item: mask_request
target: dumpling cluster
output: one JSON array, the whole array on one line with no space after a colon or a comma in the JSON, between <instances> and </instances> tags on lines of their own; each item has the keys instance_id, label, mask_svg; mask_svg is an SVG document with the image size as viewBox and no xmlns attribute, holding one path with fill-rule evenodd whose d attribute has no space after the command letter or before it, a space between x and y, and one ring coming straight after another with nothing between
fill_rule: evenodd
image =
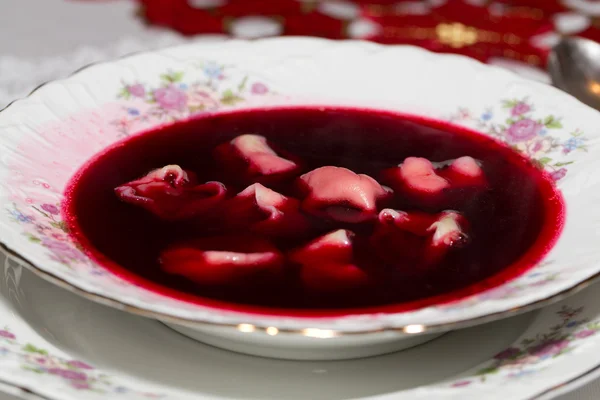
<instances>
[{"instance_id":1,"label":"dumpling cluster","mask_svg":"<svg viewBox=\"0 0 600 400\"><path fill-rule=\"evenodd\" d=\"M468 156L441 163L433 163L423 158L409 157L397 166L383 170L376 179L338 166L322 166L308 171L299 158L275 146L262 136L245 134L214 148L213 157L223 174L220 180L201 183L194 172L170 165L152 171L145 176L115 188L116 195L124 202L143 208L157 218L172 222L182 221L211 227L204 235L174 244L161 251L160 262L166 272L183 276L201 285L236 285L293 275L307 289L322 292L351 290L372 285L377 278L377 264L400 269L409 274L430 270L440 263L450 251L468 244L468 220L455 210L467 192L470 197L486 189L486 178L479 162ZM415 204L419 210L436 210L432 212L400 210L390 206L399 201L403 204Z\"/></svg>"}]
</instances>

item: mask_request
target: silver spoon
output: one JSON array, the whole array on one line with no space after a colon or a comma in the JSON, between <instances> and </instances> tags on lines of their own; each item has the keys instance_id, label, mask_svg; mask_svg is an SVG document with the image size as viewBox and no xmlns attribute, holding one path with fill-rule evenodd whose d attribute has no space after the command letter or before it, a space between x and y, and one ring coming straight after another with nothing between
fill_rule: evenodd
<instances>
[{"instance_id":1,"label":"silver spoon","mask_svg":"<svg viewBox=\"0 0 600 400\"><path fill-rule=\"evenodd\" d=\"M600 110L600 44L588 39L565 37L553 48L548 60L548 70L554 85L560 89L572 95L584 103L596 109Z\"/></svg>"}]
</instances>

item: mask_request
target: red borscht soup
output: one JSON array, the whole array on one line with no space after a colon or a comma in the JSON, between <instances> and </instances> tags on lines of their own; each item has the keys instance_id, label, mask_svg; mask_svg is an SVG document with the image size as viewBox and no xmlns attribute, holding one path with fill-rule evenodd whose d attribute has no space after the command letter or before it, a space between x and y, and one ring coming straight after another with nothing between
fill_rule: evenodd
<instances>
[{"instance_id":1,"label":"red borscht soup","mask_svg":"<svg viewBox=\"0 0 600 400\"><path fill-rule=\"evenodd\" d=\"M563 208L561 197L546 174L511 149L491 138L442 123L393 113L359 109L298 107L281 109L250 110L203 116L128 138L95 157L73 178L63 210L73 236L98 263L135 283L169 295L204 304L260 310L284 309L312 313L352 308L385 307L390 310L408 309L443 301L447 302L497 285L524 272L540 260L556 240L562 226Z\"/></svg>"}]
</instances>

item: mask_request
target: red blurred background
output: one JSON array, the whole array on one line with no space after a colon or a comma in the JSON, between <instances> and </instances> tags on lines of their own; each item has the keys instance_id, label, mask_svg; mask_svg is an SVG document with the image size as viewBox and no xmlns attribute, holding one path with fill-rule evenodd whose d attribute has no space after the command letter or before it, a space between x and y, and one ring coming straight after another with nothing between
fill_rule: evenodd
<instances>
[{"instance_id":1,"label":"red blurred background","mask_svg":"<svg viewBox=\"0 0 600 400\"><path fill-rule=\"evenodd\" d=\"M243 38L254 38L281 35L317 36L335 39L361 39L390 44L413 44L438 52L450 52L463 54L485 62L494 57L509 59L543 68L550 49L562 35L575 35L600 41L600 0L342 0L139 0L140 14L148 23L172 28L186 35L224 33Z\"/></svg>"}]
</instances>

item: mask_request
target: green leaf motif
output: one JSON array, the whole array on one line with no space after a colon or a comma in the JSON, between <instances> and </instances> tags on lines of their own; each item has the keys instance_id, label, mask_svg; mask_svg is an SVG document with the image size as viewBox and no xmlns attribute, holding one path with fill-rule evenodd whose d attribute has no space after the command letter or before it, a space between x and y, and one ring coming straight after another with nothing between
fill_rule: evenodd
<instances>
[{"instance_id":1,"label":"green leaf motif","mask_svg":"<svg viewBox=\"0 0 600 400\"><path fill-rule=\"evenodd\" d=\"M123 87L119 93L118 96L120 98L128 99L127 100L131 98L131 95L127 87Z\"/></svg>"},{"instance_id":2,"label":"green leaf motif","mask_svg":"<svg viewBox=\"0 0 600 400\"><path fill-rule=\"evenodd\" d=\"M543 165L546 165L552 161L552 158L548 157L543 157L539 159L538 158L537 162Z\"/></svg>"},{"instance_id":3,"label":"green leaf motif","mask_svg":"<svg viewBox=\"0 0 600 400\"><path fill-rule=\"evenodd\" d=\"M234 105L244 100L243 99L243 98L235 96L235 97L228 98L224 99L221 100L221 103L225 105Z\"/></svg>"},{"instance_id":4,"label":"green leaf motif","mask_svg":"<svg viewBox=\"0 0 600 400\"><path fill-rule=\"evenodd\" d=\"M44 216L44 217L49 218L51 218L50 215L49 215L45 212L35 206L32 206L33 209Z\"/></svg>"},{"instance_id":5,"label":"green leaf motif","mask_svg":"<svg viewBox=\"0 0 600 400\"><path fill-rule=\"evenodd\" d=\"M600 321L596 321L591 323L587 326L589 330L590 329L596 331L600 330Z\"/></svg>"},{"instance_id":6,"label":"green leaf motif","mask_svg":"<svg viewBox=\"0 0 600 400\"><path fill-rule=\"evenodd\" d=\"M26 365L23 365L22 368L24 370L40 374L42 374L44 371L38 368L31 367Z\"/></svg>"},{"instance_id":7,"label":"green leaf motif","mask_svg":"<svg viewBox=\"0 0 600 400\"><path fill-rule=\"evenodd\" d=\"M220 102L225 105L233 105L241 101L243 101L243 98L235 94L234 93L231 89L227 89L222 95Z\"/></svg>"},{"instance_id":8,"label":"green leaf motif","mask_svg":"<svg viewBox=\"0 0 600 400\"><path fill-rule=\"evenodd\" d=\"M543 124L544 125L549 129L558 129L562 128L562 125L559 119L556 119L554 116L550 115L544 119Z\"/></svg>"},{"instance_id":9,"label":"green leaf motif","mask_svg":"<svg viewBox=\"0 0 600 400\"><path fill-rule=\"evenodd\" d=\"M28 344L24 346L23 351L30 353L34 353L43 355L47 356L48 354L48 352L46 350L40 349L31 344Z\"/></svg>"},{"instance_id":10,"label":"green leaf motif","mask_svg":"<svg viewBox=\"0 0 600 400\"><path fill-rule=\"evenodd\" d=\"M66 233L68 233L68 228L64 221L52 221L51 220L50 225L65 232Z\"/></svg>"},{"instance_id":11,"label":"green leaf motif","mask_svg":"<svg viewBox=\"0 0 600 400\"><path fill-rule=\"evenodd\" d=\"M206 106L201 104L201 105L196 106L192 106L188 107L190 113L194 113L202 111L206 108Z\"/></svg>"},{"instance_id":12,"label":"green leaf motif","mask_svg":"<svg viewBox=\"0 0 600 400\"><path fill-rule=\"evenodd\" d=\"M490 367L479 370L476 374L477 375L485 375L497 373L499 370L500 369L496 366L490 366Z\"/></svg>"},{"instance_id":13,"label":"green leaf motif","mask_svg":"<svg viewBox=\"0 0 600 400\"><path fill-rule=\"evenodd\" d=\"M555 167L561 167L569 165L574 163L574 161L571 161L567 162L558 162L553 165Z\"/></svg>"},{"instance_id":14,"label":"green leaf motif","mask_svg":"<svg viewBox=\"0 0 600 400\"><path fill-rule=\"evenodd\" d=\"M27 234L28 240L33 243L41 243L41 239L33 235L29 234Z\"/></svg>"},{"instance_id":15,"label":"green leaf motif","mask_svg":"<svg viewBox=\"0 0 600 400\"><path fill-rule=\"evenodd\" d=\"M179 82L183 79L184 73L180 71L181 72L171 72L160 75L160 79L163 81L167 83L174 83Z\"/></svg>"},{"instance_id":16,"label":"green leaf motif","mask_svg":"<svg viewBox=\"0 0 600 400\"><path fill-rule=\"evenodd\" d=\"M180 71L178 72L174 72L172 75L173 82L179 82L183 79L184 75L184 72Z\"/></svg>"},{"instance_id":17,"label":"green leaf motif","mask_svg":"<svg viewBox=\"0 0 600 400\"><path fill-rule=\"evenodd\" d=\"M545 164L544 164L539 160L532 160L533 165L540 169L544 169L545 168ZM516 148L515 151L518 151Z\"/></svg>"},{"instance_id":18,"label":"green leaf motif","mask_svg":"<svg viewBox=\"0 0 600 400\"><path fill-rule=\"evenodd\" d=\"M238 91L241 92L244 90L247 84L248 80L248 76L245 76L241 83L238 86Z\"/></svg>"},{"instance_id":19,"label":"green leaf motif","mask_svg":"<svg viewBox=\"0 0 600 400\"><path fill-rule=\"evenodd\" d=\"M560 129L564 127L560 121L555 121L551 124L546 125L547 128L550 129Z\"/></svg>"},{"instance_id":20,"label":"green leaf motif","mask_svg":"<svg viewBox=\"0 0 600 400\"><path fill-rule=\"evenodd\" d=\"M507 119L505 120L507 121L505 121L507 125L511 125L515 123L515 121L513 119L509 118Z\"/></svg>"},{"instance_id":21,"label":"green leaf motif","mask_svg":"<svg viewBox=\"0 0 600 400\"><path fill-rule=\"evenodd\" d=\"M504 100L502 104L503 108L507 108L506 109L515 107L519 102L518 100L514 99L512 100Z\"/></svg>"}]
</instances>

